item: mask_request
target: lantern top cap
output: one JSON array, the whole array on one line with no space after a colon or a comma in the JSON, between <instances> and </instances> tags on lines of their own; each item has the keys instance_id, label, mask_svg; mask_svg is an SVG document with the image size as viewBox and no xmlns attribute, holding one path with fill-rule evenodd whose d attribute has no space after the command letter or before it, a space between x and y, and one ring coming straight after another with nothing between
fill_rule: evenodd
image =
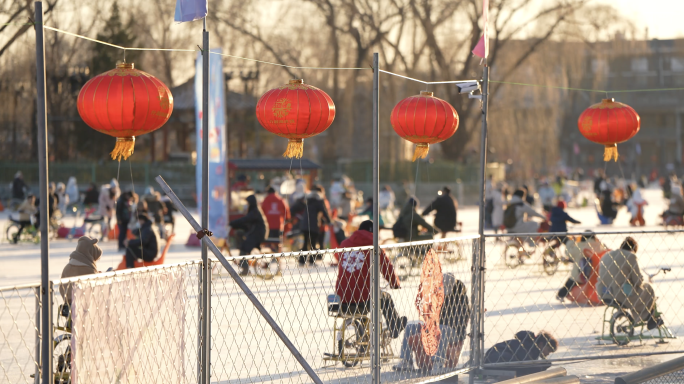
<instances>
[{"instance_id":1,"label":"lantern top cap","mask_svg":"<svg viewBox=\"0 0 684 384\"><path fill-rule=\"evenodd\" d=\"M293 79L289 81L289 84L303 84L304 82L304 80L302 79Z\"/></svg>"},{"instance_id":2,"label":"lantern top cap","mask_svg":"<svg viewBox=\"0 0 684 384\"><path fill-rule=\"evenodd\" d=\"M615 99L613 98L605 98L607 99L602 99L602 103L610 103L615 102Z\"/></svg>"},{"instance_id":3,"label":"lantern top cap","mask_svg":"<svg viewBox=\"0 0 684 384\"><path fill-rule=\"evenodd\" d=\"M420 96L424 96L433 97L433 92L427 91L421 91L420 94Z\"/></svg>"},{"instance_id":4,"label":"lantern top cap","mask_svg":"<svg viewBox=\"0 0 684 384\"><path fill-rule=\"evenodd\" d=\"M126 62L117 64L116 68L125 69L134 69L134 63L124 63Z\"/></svg>"}]
</instances>

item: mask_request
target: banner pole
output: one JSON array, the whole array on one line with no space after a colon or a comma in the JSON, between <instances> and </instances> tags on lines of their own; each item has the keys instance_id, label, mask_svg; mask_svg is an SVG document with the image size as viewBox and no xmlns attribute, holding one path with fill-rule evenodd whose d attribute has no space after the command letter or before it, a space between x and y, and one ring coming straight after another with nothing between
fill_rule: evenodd
<instances>
[{"instance_id":1,"label":"banner pole","mask_svg":"<svg viewBox=\"0 0 684 384\"><path fill-rule=\"evenodd\" d=\"M208 229L209 179L208 165L209 113L209 62L210 58L209 43L209 33L206 28L206 16L203 22L202 77L202 191L201 202L202 206L201 219L203 229ZM211 334L210 327L211 323L210 316L211 294L210 295L211 271L209 264L207 242L202 242L201 252L202 262L202 298L201 339L202 343L201 347L201 362L202 366L201 379L201 383L206 384L210 383L210 340Z\"/></svg>"}]
</instances>

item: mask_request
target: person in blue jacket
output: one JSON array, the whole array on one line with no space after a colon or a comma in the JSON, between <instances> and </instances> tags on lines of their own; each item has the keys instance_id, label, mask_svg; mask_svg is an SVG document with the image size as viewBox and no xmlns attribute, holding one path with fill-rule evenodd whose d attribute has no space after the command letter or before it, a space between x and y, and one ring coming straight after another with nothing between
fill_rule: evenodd
<instances>
[{"instance_id":1,"label":"person in blue jacket","mask_svg":"<svg viewBox=\"0 0 684 384\"><path fill-rule=\"evenodd\" d=\"M565 210L567 204L563 201L559 201L555 207L551 211L550 221L551 223L549 232L554 233L567 233L568 231L567 224L565 223L570 222L576 224L580 224L580 221L576 220L569 215ZM564 243L567 238L568 237L563 235L558 237L559 243Z\"/></svg>"}]
</instances>

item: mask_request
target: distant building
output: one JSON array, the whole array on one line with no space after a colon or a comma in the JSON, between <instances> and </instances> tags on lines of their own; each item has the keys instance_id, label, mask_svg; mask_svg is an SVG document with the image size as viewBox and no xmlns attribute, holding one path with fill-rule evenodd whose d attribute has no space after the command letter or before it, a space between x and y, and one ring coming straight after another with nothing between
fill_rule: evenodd
<instances>
[{"instance_id":1,"label":"distant building","mask_svg":"<svg viewBox=\"0 0 684 384\"><path fill-rule=\"evenodd\" d=\"M619 166L612 162L607 165L610 176L621 176L621 172L626 177L656 174L660 176L671 171L684 172L682 165L682 120L684 112L684 91L620 92L627 90L636 91L650 89L684 88L684 39L670 40L628 41L619 39L614 41L587 46L575 53L582 56L583 67L580 78L570 82L571 86L577 88L609 90L608 96L631 106L641 116L641 130L633 139L618 146L620 157ZM584 109L606 97L606 94L575 91L567 94L560 135L561 139L560 152L562 162L569 167L591 170L605 167L602 156L604 148L583 138L577 129L577 119Z\"/></svg>"}]
</instances>

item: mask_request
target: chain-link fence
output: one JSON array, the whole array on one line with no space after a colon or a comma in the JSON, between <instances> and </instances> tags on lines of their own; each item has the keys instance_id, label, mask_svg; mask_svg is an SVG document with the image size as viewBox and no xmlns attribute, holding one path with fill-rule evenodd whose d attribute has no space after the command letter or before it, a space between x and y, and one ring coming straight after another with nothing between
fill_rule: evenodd
<instances>
[{"instance_id":1,"label":"chain-link fence","mask_svg":"<svg viewBox=\"0 0 684 384\"><path fill-rule=\"evenodd\" d=\"M684 232L595 233L554 235L507 235L485 236L485 271L471 267L477 255L478 236L381 245L381 287L380 377L383 382L418 383L467 372L480 361L486 369L509 369L523 360L545 360L541 363L683 352L678 336L684 331L680 293L684 287L681 261ZM170 382L197 382L200 374L201 261L94 275L54 282L53 319L53 369L59 382L68 383L72 374L88 377L88 382L135 382L152 375ZM323 382L370 382L372 342L370 261L373 247L367 247L226 258L238 269L245 266L248 272L241 280ZM211 260L210 381L225 383L287 382L304 383L312 379L220 262ZM5 306L0 311L2 342L0 371L5 382L34 382L38 339L38 285L0 289ZM629 268L620 268L634 290L618 305L604 305L601 284L610 287L600 271L611 263ZM471 354L473 318L483 317L484 347L481 356ZM635 259L618 264L616 251L630 235L638 245ZM484 308L479 312L477 302L478 276L484 276ZM638 291L654 292L654 305ZM644 282L629 280L636 275L637 268ZM628 289L624 283L618 282L622 291Z\"/></svg>"},{"instance_id":2,"label":"chain-link fence","mask_svg":"<svg viewBox=\"0 0 684 384\"><path fill-rule=\"evenodd\" d=\"M684 287L684 272L682 265L684 232L656 232L611 233L591 232L551 235L486 235L486 253L484 335L485 351L484 364L518 364L517 360L534 360L545 355L549 361L622 357L626 356L683 352L684 346L675 336L684 333L684 302L680 295ZM633 252L619 250L633 247ZM634 241L624 242L630 236Z\"/></svg>"},{"instance_id":3,"label":"chain-link fence","mask_svg":"<svg viewBox=\"0 0 684 384\"><path fill-rule=\"evenodd\" d=\"M40 320L40 285L25 285L13 287L0 288L0 299L2 303L0 310L0 361L0 381L7 383L38 383L35 375L38 371L38 365L35 358L39 356L40 340L39 334Z\"/></svg>"},{"instance_id":4,"label":"chain-link fence","mask_svg":"<svg viewBox=\"0 0 684 384\"><path fill-rule=\"evenodd\" d=\"M684 383L684 370L680 370L675 372L664 375L657 378L646 381L642 384L679 384Z\"/></svg>"},{"instance_id":5,"label":"chain-link fence","mask_svg":"<svg viewBox=\"0 0 684 384\"><path fill-rule=\"evenodd\" d=\"M237 268L246 262L250 273L243 280L324 382L370 382L371 341L370 288L370 262L372 247L355 248L229 258ZM383 319L380 342L383 382L420 381L467 367L470 347L465 337L469 330L470 263L472 256L472 238L464 238L381 246L388 262L383 262L381 304ZM263 382L311 382L308 376L220 264L213 262L212 288L212 381L238 383ZM438 350L426 357L420 338L419 312L416 306L423 260L431 252L441 261L441 272L450 291L444 302L444 321ZM459 305L457 294L466 300Z\"/></svg>"}]
</instances>

